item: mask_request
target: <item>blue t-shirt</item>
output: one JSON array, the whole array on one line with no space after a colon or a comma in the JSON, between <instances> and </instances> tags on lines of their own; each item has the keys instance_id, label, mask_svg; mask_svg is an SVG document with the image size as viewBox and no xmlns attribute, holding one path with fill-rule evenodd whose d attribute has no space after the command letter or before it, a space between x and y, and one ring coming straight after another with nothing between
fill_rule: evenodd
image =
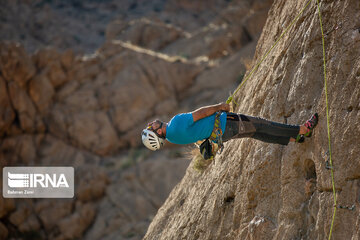
<instances>
[{"instance_id":1,"label":"blue t-shirt","mask_svg":"<svg viewBox=\"0 0 360 240\"><path fill-rule=\"evenodd\" d=\"M194 122L192 113L182 113L173 117L168 124L166 130L166 138L169 142L177 144L185 144L194 143L200 140L206 139L210 136L212 132L214 127L216 113L207 117ZM221 128L224 134L226 123L226 118L227 114L224 112L220 115Z\"/></svg>"}]
</instances>

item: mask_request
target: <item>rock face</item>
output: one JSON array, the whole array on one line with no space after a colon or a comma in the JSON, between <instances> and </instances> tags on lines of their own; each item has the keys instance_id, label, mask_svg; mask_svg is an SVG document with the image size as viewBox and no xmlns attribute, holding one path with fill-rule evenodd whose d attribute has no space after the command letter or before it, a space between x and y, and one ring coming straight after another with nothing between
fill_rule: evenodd
<instances>
[{"instance_id":1,"label":"rock face","mask_svg":"<svg viewBox=\"0 0 360 240\"><path fill-rule=\"evenodd\" d=\"M185 150L170 146L161 153L153 154L141 147L140 132L146 123L156 118L168 120L176 113L193 110L199 106L224 101L241 80L253 54L272 1L225 1L221 0L181 1L176 0L136 1L92 1L7 1L3 3L0 12L0 166L73 166L75 170L75 199L0 199L0 239L140 239L145 235L147 227L175 184L182 178L189 163L184 160ZM84 55L80 52L92 53Z\"/></svg>"},{"instance_id":2,"label":"rock face","mask_svg":"<svg viewBox=\"0 0 360 240\"><path fill-rule=\"evenodd\" d=\"M315 1L311 3L300 18L251 78L236 95L236 101L240 104L235 111L247 114L260 116L280 122L295 124L302 123L315 112L319 113L320 121L312 138L308 139L302 144L291 144L287 146L273 145L250 139L238 139L227 142L223 153L201 174L189 167L184 178L172 192L153 220L144 239L328 239L333 212L333 195L330 171L326 167L328 142L320 25ZM360 164L359 157L360 130L359 126L360 116L360 23L354 20L360 18L360 7L358 1L352 0L343 1L321 1L320 8L322 13L325 36L325 48L327 64L327 79L332 157L337 201L337 209L331 239L359 239L360 233L359 216L360 212ZM284 29L305 5L305 1L289 1L279 0L271 7L267 21L257 46L255 60L258 61L272 45ZM343 207L354 207L352 211Z\"/></svg>"}]
</instances>

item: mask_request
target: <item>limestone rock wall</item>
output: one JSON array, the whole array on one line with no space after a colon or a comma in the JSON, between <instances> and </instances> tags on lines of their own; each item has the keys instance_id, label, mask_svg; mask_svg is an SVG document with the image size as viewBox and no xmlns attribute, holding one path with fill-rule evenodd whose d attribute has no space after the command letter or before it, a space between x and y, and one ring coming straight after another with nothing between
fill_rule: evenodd
<instances>
[{"instance_id":1,"label":"limestone rock wall","mask_svg":"<svg viewBox=\"0 0 360 240\"><path fill-rule=\"evenodd\" d=\"M144 239L328 239L333 211L333 196L330 172L326 167L328 142L320 25L315 3L313 1L293 27L250 79L237 94L235 100L239 103L236 112L268 118L277 121L292 124L304 123L314 112L319 112L320 120L312 138L308 139L302 144L291 144L287 146L273 145L250 139L237 139L226 143L223 152L201 175L189 167L184 178L172 192L153 220ZM337 210L331 239L359 239L360 233L359 217L360 209L360 162L359 158L360 130L360 88L359 84L360 48L360 3L354 0L336 1L320 1L325 35L325 47L327 66L330 129L332 154L337 202ZM280 0L274 2L269 12L269 16L256 49L255 62L259 60L271 46L304 5L306 1L290 1ZM353 210L340 208L355 206Z\"/></svg>"}]
</instances>

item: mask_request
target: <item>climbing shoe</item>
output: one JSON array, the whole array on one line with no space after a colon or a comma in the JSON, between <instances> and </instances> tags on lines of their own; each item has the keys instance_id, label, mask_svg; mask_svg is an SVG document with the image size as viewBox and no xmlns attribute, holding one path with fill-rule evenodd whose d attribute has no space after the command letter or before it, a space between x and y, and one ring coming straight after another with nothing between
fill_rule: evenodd
<instances>
[{"instance_id":1,"label":"climbing shoe","mask_svg":"<svg viewBox=\"0 0 360 240\"><path fill-rule=\"evenodd\" d=\"M304 135L302 134L298 134L296 138L296 143L303 143L305 139Z\"/></svg>"},{"instance_id":2,"label":"climbing shoe","mask_svg":"<svg viewBox=\"0 0 360 240\"><path fill-rule=\"evenodd\" d=\"M309 120L308 119L304 125L304 126L308 128L308 131L303 135L306 137L311 137L312 135L312 131L316 126L318 122L318 120L319 118L317 113L315 113Z\"/></svg>"}]
</instances>

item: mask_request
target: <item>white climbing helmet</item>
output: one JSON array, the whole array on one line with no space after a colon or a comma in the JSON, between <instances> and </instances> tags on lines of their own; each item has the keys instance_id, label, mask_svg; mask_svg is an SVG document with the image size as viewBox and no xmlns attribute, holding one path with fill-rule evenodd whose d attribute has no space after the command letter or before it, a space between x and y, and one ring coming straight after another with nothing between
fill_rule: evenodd
<instances>
[{"instance_id":1,"label":"white climbing helmet","mask_svg":"<svg viewBox=\"0 0 360 240\"><path fill-rule=\"evenodd\" d=\"M145 146L149 149L153 151L155 151L159 149L164 145L165 139L159 137L152 131L148 129L144 129L142 132L142 141Z\"/></svg>"}]
</instances>

